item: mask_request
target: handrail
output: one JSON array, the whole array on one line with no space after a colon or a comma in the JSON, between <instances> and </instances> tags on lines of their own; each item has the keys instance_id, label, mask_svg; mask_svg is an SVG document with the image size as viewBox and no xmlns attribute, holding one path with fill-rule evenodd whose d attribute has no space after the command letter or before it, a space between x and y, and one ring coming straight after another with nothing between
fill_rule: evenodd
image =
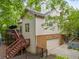
<instances>
[{"instance_id":1,"label":"handrail","mask_svg":"<svg viewBox=\"0 0 79 59\"><path fill-rule=\"evenodd\" d=\"M20 43L22 42L20 41L19 40L16 44L6 51L9 52Z\"/></svg>"},{"instance_id":2,"label":"handrail","mask_svg":"<svg viewBox=\"0 0 79 59\"><path fill-rule=\"evenodd\" d=\"M17 42L19 40L17 40L15 41L6 48L7 50L9 48Z\"/></svg>"},{"instance_id":3,"label":"handrail","mask_svg":"<svg viewBox=\"0 0 79 59\"><path fill-rule=\"evenodd\" d=\"M19 40L20 38L20 37L17 32L18 31L14 30L16 35L18 38Z\"/></svg>"},{"instance_id":4,"label":"handrail","mask_svg":"<svg viewBox=\"0 0 79 59\"><path fill-rule=\"evenodd\" d=\"M20 39L18 34L17 34L16 30L14 30L17 37L18 37L15 42L12 43L12 44L7 47L7 49L10 47L14 44Z\"/></svg>"},{"instance_id":5,"label":"handrail","mask_svg":"<svg viewBox=\"0 0 79 59\"><path fill-rule=\"evenodd\" d=\"M16 42L12 48L8 48L7 50L8 54L12 49L18 45L19 45L19 42L21 45L22 41L24 43L26 41L18 40L18 42Z\"/></svg>"},{"instance_id":6,"label":"handrail","mask_svg":"<svg viewBox=\"0 0 79 59\"><path fill-rule=\"evenodd\" d=\"M27 42L26 42L26 40L24 40L24 37L18 33L16 30L13 30L14 31L14 34L13 35L15 35L16 40L13 43L6 48L7 51L6 51L6 56L9 56L9 58L14 56L16 53L18 53L18 51L20 50L20 47L22 47L21 50L24 47L28 46L28 44L31 42L28 39ZM14 52L12 56L9 56L11 51L12 52L12 50L14 50L17 46L19 49L16 49L15 51L16 51L15 53ZM19 47L19 46L21 46ZM27 43L27 44L26 43ZM26 44L26 45L25 44Z\"/></svg>"},{"instance_id":7,"label":"handrail","mask_svg":"<svg viewBox=\"0 0 79 59\"><path fill-rule=\"evenodd\" d=\"M20 43L19 41L18 45L20 45L20 48L17 50L16 50L15 54L14 52L12 56L9 57L13 57L21 48L22 50L24 46L22 46L22 42ZM9 55L10 52L6 53Z\"/></svg>"},{"instance_id":8,"label":"handrail","mask_svg":"<svg viewBox=\"0 0 79 59\"><path fill-rule=\"evenodd\" d=\"M19 45L22 47L22 42L20 41L16 45L13 46L13 48L7 52L5 53L9 55L6 55L6 58L10 58L10 57L13 57L21 49L19 48L18 50L17 49L15 53L14 52L12 56L9 56L10 55L10 51L12 51L12 49L14 49L14 47L18 46ZM9 56L9 57L7 57L7 56Z\"/></svg>"}]
</instances>

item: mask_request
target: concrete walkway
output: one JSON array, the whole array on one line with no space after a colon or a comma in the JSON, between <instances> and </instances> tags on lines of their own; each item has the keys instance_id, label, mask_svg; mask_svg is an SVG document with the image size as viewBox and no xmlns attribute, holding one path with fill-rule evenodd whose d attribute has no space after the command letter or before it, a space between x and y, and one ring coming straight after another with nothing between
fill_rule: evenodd
<instances>
[{"instance_id":1,"label":"concrete walkway","mask_svg":"<svg viewBox=\"0 0 79 59\"><path fill-rule=\"evenodd\" d=\"M65 44L61 46L54 49L51 49L49 52L50 54L54 54L52 55L50 55L46 58L41 58L40 56L29 53L27 53L17 56L11 59L55 59L55 56L54 55L63 56L68 56L69 58L70 59L79 59L79 51L78 51L71 49L67 49L67 45ZM6 47L5 45L1 45L0 48L0 59L5 59L5 55L6 49L5 51Z\"/></svg>"},{"instance_id":2,"label":"concrete walkway","mask_svg":"<svg viewBox=\"0 0 79 59\"><path fill-rule=\"evenodd\" d=\"M71 49L68 49L66 44L63 45L54 49L51 49L49 53L52 54L54 54L60 56L68 56L69 59L79 59L79 51Z\"/></svg>"},{"instance_id":3,"label":"concrete walkway","mask_svg":"<svg viewBox=\"0 0 79 59\"><path fill-rule=\"evenodd\" d=\"M50 55L46 57L41 57L38 55L33 54L29 53L25 53L25 54L20 55L13 58L11 59L55 59L56 56L54 55Z\"/></svg>"},{"instance_id":4,"label":"concrete walkway","mask_svg":"<svg viewBox=\"0 0 79 59\"><path fill-rule=\"evenodd\" d=\"M5 51L6 47L5 45L1 45L0 48L0 59L5 59L5 55L6 49Z\"/></svg>"},{"instance_id":5,"label":"concrete walkway","mask_svg":"<svg viewBox=\"0 0 79 59\"><path fill-rule=\"evenodd\" d=\"M16 56L13 58L10 59L55 59L55 56L53 55L51 55L47 57L41 57L38 55L33 54L26 52L28 53L21 54L23 55ZM0 59L7 59L5 58L6 52L6 46L5 45L1 45L0 48Z\"/></svg>"}]
</instances>

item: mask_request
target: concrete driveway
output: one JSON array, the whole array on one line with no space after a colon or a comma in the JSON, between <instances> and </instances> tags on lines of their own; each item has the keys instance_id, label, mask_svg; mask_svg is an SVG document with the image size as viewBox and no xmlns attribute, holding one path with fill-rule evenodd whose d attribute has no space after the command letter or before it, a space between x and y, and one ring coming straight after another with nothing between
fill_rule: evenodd
<instances>
[{"instance_id":1,"label":"concrete driveway","mask_svg":"<svg viewBox=\"0 0 79 59\"><path fill-rule=\"evenodd\" d=\"M72 49L68 49L66 44L63 45L54 49L51 49L49 53L52 54L54 54L60 56L68 56L69 59L79 59L79 51L74 50Z\"/></svg>"}]
</instances>

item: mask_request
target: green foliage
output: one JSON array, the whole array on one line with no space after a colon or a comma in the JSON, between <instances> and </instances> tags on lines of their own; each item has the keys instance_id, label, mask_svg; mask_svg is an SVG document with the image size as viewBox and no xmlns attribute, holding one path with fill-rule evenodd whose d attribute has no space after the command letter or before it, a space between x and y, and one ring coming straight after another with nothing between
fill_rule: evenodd
<instances>
[{"instance_id":1,"label":"green foliage","mask_svg":"<svg viewBox=\"0 0 79 59\"><path fill-rule=\"evenodd\" d=\"M56 59L70 59L66 56L57 56Z\"/></svg>"},{"instance_id":2,"label":"green foliage","mask_svg":"<svg viewBox=\"0 0 79 59\"><path fill-rule=\"evenodd\" d=\"M28 0L27 5L27 7L29 7L35 10L40 12L41 10L41 6L43 3L44 1L46 4L46 8L49 9L49 8L54 9L57 7L55 6L59 6L59 5L63 7L64 8L66 8L62 6L65 6L67 2L63 0L59 1L61 0Z\"/></svg>"},{"instance_id":3,"label":"green foliage","mask_svg":"<svg viewBox=\"0 0 79 59\"><path fill-rule=\"evenodd\" d=\"M71 9L70 7L65 0L60 0L62 1L58 0L47 0L49 1L45 0L28 0L27 2L27 6L26 7L28 7L34 10L41 12L41 4L44 2L46 2L46 7L47 9L51 8L52 10L56 10L58 12L56 9L58 6L60 8L61 12L60 11L60 16L55 16L51 17L51 16L46 17L46 23L42 25L44 26L44 25L48 27L46 28L45 26L46 29L50 27L55 23L58 23L58 25L61 29L63 31L67 33L71 33L77 30L78 30L79 26L78 27L78 23L79 25L78 20L79 22L78 17L79 19L78 14L79 16L78 11L74 11L72 7ZM34 18L32 16L27 13L25 13L25 8L23 1L24 0L0 0L0 30L4 30L9 26L13 24L17 24L17 23L21 16L26 15L26 17L27 17L31 19ZM66 16L68 17L65 17Z\"/></svg>"},{"instance_id":4,"label":"green foliage","mask_svg":"<svg viewBox=\"0 0 79 59\"><path fill-rule=\"evenodd\" d=\"M37 11L41 11L41 4L40 6L41 1L44 1L42 0L28 0L27 5L27 7L29 7Z\"/></svg>"},{"instance_id":5,"label":"green foliage","mask_svg":"<svg viewBox=\"0 0 79 59\"><path fill-rule=\"evenodd\" d=\"M79 15L79 10L75 9L73 7L71 7L67 4L67 2L65 2L64 0L61 0L60 2L59 0L54 1L52 0L52 2L51 2L53 4L52 6L54 6L55 8L54 10L56 10L56 12L59 12L61 14L58 16L56 15L56 16L51 16L49 15L48 17L46 16L46 22L43 24L43 28L45 26L45 27L47 29L47 28L51 28L55 23L58 23L58 26L60 29L61 30L61 33L64 33L64 34L71 34L71 35L76 35L76 32L79 30L79 16L78 15ZM55 6L59 6L60 9L61 9L61 12L60 12L56 10L57 7L55 7ZM59 1L59 2L58 1ZM50 25L51 24L51 25Z\"/></svg>"},{"instance_id":6,"label":"green foliage","mask_svg":"<svg viewBox=\"0 0 79 59\"><path fill-rule=\"evenodd\" d=\"M28 13L27 11L26 14L23 16L27 19L32 20L34 19L34 16L33 15Z\"/></svg>"},{"instance_id":7,"label":"green foliage","mask_svg":"<svg viewBox=\"0 0 79 59\"><path fill-rule=\"evenodd\" d=\"M64 31L67 33L74 34L78 29L79 31L79 18L78 14L79 16L79 11L78 10L75 10L71 11L71 14L67 16L69 17L65 18L67 19L63 21L61 25L63 25L61 27L63 30Z\"/></svg>"},{"instance_id":8,"label":"green foliage","mask_svg":"<svg viewBox=\"0 0 79 59\"><path fill-rule=\"evenodd\" d=\"M0 27L1 29L0 30L3 30L4 28L4 30L9 26L13 24L17 24L18 21L23 14L21 13L24 13L25 8L23 1L24 0L0 0ZM45 0L28 0L27 2L27 6L26 7L28 7L40 12L41 10L41 3L47 1ZM65 1L63 0L59 1L59 0L54 1L56 0L48 0L47 3L47 8L49 8L52 7L50 8L55 9L55 6L63 3ZM28 15L30 19L31 18L33 17ZM3 26L4 25L6 26ZM50 7L49 7L49 6L50 6Z\"/></svg>"},{"instance_id":9,"label":"green foliage","mask_svg":"<svg viewBox=\"0 0 79 59\"><path fill-rule=\"evenodd\" d=\"M23 3L22 0L0 0L0 26L1 24L0 28L3 29L5 28L3 27L7 28L9 25L16 24L19 19L20 19L21 15L23 12L25 8ZM4 25L6 26L3 26Z\"/></svg>"},{"instance_id":10,"label":"green foliage","mask_svg":"<svg viewBox=\"0 0 79 59\"><path fill-rule=\"evenodd\" d=\"M51 0L49 4L50 4L52 10L54 10L58 13L60 13L60 15L59 16L55 15L56 16L49 16L51 15L47 16L46 17L46 21L44 25L43 23L43 28L45 26L46 29L51 27L54 25L52 24L58 23L58 26L61 27L60 23L61 24L62 24L66 18L64 17L67 15L69 15L71 7L70 9L70 7L66 1L64 0L59 1L61 0ZM60 12L56 9L59 8L59 10L62 12ZM50 24L51 24L51 25L50 26ZM48 28L46 28L46 27L47 27Z\"/></svg>"}]
</instances>

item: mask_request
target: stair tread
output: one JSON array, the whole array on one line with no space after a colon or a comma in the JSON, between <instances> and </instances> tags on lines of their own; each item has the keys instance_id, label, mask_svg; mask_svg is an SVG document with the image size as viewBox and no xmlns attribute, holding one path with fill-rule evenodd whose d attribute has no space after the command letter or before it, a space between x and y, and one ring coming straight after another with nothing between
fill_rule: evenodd
<instances>
[{"instance_id":1,"label":"stair tread","mask_svg":"<svg viewBox=\"0 0 79 59\"><path fill-rule=\"evenodd\" d=\"M16 30L15 33L14 33L17 40L16 41L10 48L8 46L7 53L6 57L9 58L13 57L15 55L25 47L28 45L28 41L26 42L24 41L26 41L22 36L21 38L19 34ZM19 37L19 41L18 39Z\"/></svg>"}]
</instances>

